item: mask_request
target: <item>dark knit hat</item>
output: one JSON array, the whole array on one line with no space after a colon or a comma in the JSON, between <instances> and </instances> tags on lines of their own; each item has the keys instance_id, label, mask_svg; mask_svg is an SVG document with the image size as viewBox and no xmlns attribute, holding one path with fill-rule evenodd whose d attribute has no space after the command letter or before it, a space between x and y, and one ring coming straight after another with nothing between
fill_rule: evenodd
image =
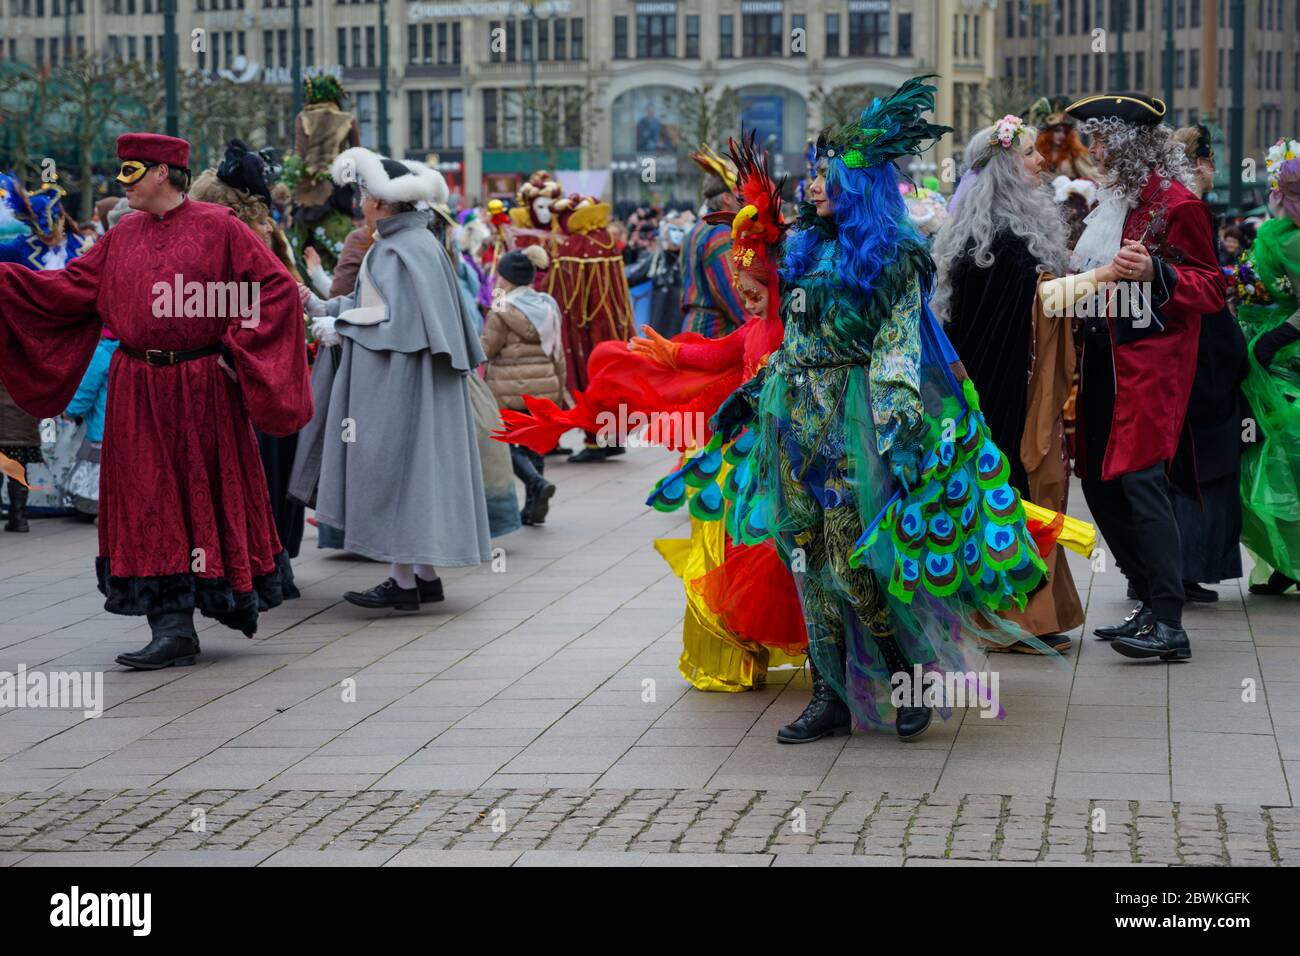
<instances>
[{"instance_id":1,"label":"dark knit hat","mask_svg":"<svg viewBox=\"0 0 1300 956\"><path fill-rule=\"evenodd\" d=\"M501 257L497 267L497 273L514 286L529 286L533 282L536 272L536 268L525 253L519 250L512 250Z\"/></svg>"}]
</instances>

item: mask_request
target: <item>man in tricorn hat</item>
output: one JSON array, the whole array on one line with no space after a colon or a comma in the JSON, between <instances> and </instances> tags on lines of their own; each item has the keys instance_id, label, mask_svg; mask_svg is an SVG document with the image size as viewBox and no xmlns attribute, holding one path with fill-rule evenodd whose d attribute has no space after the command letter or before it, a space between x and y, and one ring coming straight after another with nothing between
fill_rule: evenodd
<instances>
[{"instance_id":1,"label":"man in tricorn hat","mask_svg":"<svg viewBox=\"0 0 1300 956\"><path fill-rule=\"evenodd\" d=\"M194 609L250 636L256 631L259 608L280 604L282 555L252 426L278 436L298 431L312 416L300 302L293 280L268 247L227 208L188 199L190 145L182 138L130 132L117 140L121 183L134 214L126 217L64 270L44 273L0 264L0 378L24 410L43 418L66 409L107 323L121 339L109 372L110 392L101 464L98 581L111 613L147 616L153 640L140 651L119 655L118 663L141 670L192 664L200 649L193 621Z\"/></svg>"},{"instance_id":2,"label":"man in tricorn hat","mask_svg":"<svg viewBox=\"0 0 1300 956\"><path fill-rule=\"evenodd\" d=\"M1194 468L1178 453L1194 377L1201 317L1224 307L1224 282L1217 265L1210 212L1192 191L1195 176L1171 127L1164 125L1165 103L1137 92L1091 96L1072 104L1067 111L1091 138L1091 154L1101 169L1101 197L1071 257L1071 270L1092 273L1105 295L1091 299L1105 307L1085 310L1076 464L1088 504L1116 561L1140 603L1122 624L1095 631L1127 657L1184 660L1192 655L1181 621L1184 596L1179 532L1171 497L1171 482L1194 487ZM1058 282L1089 289L1089 284L1069 277ZM1053 282L1043 288L1050 297Z\"/></svg>"}]
</instances>

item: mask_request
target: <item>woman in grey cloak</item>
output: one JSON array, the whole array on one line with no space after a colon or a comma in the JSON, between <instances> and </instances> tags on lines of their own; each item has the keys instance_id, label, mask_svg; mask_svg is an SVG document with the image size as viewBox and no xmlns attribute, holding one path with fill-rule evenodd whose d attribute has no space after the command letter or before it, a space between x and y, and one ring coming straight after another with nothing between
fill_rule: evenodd
<instances>
[{"instance_id":1,"label":"woman in grey cloak","mask_svg":"<svg viewBox=\"0 0 1300 956\"><path fill-rule=\"evenodd\" d=\"M477 436L468 378L484 359L477 337L477 316L470 315L459 293L450 261L427 228L430 214L416 205L446 201L447 189L441 175L420 163L395 161L358 147L340 153L331 170L336 183L358 183L367 220L375 223L376 239L363 261L354 293L322 302L303 286L300 290L318 340L339 347L339 362L317 361L315 418L301 435L291 488L291 495L306 502L315 488L318 520L343 530L345 550L392 564L391 577L368 591L345 593L345 600L362 607L418 610L420 603L442 600L444 590L434 568L473 565L490 560L490 536Z\"/></svg>"}]
</instances>

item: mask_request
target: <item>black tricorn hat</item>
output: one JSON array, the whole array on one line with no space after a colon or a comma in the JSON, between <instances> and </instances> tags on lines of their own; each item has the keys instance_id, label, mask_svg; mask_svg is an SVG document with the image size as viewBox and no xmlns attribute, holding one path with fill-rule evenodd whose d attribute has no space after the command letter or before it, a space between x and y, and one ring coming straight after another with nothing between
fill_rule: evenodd
<instances>
[{"instance_id":1,"label":"black tricorn hat","mask_svg":"<svg viewBox=\"0 0 1300 956\"><path fill-rule=\"evenodd\" d=\"M1066 109L1067 114L1080 121L1113 117L1132 124L1150 126L1158 125L1165 118L1166 106L1163 100L1140 93L1127 92L1101 94L1086 97L1075 102Z\"/></svg>"},{"instance_id":2,"label":"black tricorn hat","mask_svg":"<svg viewBox=\"0 0 1300 956\"><path fill-rule=\"evenodd\" d=\"M242 140L232 139L227 143L225 155L217 170L217 177L223 182L236 189L244 191L262 200L269 210L273 205L269 187L270 173L266 159L258 153L252 151Z\"/></svg>"}]
</instances>

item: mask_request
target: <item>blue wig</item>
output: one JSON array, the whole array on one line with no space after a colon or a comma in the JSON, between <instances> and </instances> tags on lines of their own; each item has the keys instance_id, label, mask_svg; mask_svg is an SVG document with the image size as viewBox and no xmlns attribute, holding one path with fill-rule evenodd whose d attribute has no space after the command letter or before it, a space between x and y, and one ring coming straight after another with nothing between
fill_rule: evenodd
<instances>
[{"instance_id":1,"label":"blue wig","mask_svg":"<svg viewBox=\"0 0 1300 956\"><path fill-rule=\"evenodd\" d=\"M880 272L898 257L901 245L922 241L907 216L906 206L898 187L900 173L892 162L861 169L849 169L838 158L828 161L827 190L834 207L834 240L839 244L838 283L849 296L860 301L869 300ZM826 232L816 228L801 228L787 239L781 275L785 281L793 283L816 267L817 247Z\"/></svg>"}]
</instances>

